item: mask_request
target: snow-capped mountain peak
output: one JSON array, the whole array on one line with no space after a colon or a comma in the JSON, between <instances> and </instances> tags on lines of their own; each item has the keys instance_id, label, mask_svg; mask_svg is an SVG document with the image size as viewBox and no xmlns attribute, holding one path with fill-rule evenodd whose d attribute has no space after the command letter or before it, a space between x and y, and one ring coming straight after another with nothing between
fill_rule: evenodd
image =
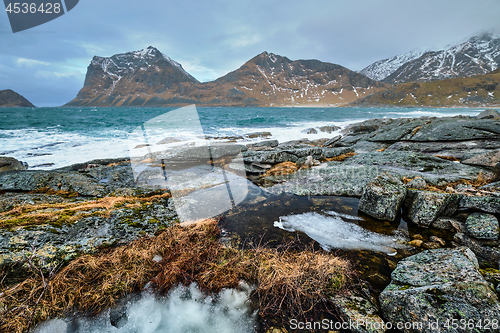
<instances>
[{"instance_id":1,"label":"snow-capped mountain peak","mask_svg":"<svg viewBox=\"0 0 500 333\"><path fill-rule=\"evenodd\" d=\"M375 62L362 70L361 73L366 75L371 78L391 83L398 83L418 81L428 81L451 78L464 77L488 73L500 67L500 37L494 33L488 32L481 32L463 41L439 50L423 52L421 51L416 51Z\"/></svg>"},{"instance_id":2,"label":"snow-capped mountain peak","mask_svg":"<svg viewBox=\"0 0 500 333\"><path fill-rule=\"evenodd\" d=\"M404 64L415 59L419 58L425 51L417 49L404 54L398 55L391 58L380 60L366 67L359 72L365 75L372 79L380 81L382 80L391 74Z\"/></svg>"}]
</instances>

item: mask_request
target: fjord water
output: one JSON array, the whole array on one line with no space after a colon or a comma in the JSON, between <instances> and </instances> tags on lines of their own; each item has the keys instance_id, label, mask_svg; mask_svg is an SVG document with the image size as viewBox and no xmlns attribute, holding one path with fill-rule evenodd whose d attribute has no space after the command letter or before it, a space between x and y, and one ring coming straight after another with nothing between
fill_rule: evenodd
<instances>
[{"instance_id":1,"label":"fjord water","mask_svg":"<svg viewBox=\"0 0 500 333\"><path fill-rule=\"evenodd\" d=\"M54 107L42 108L0 108L0 155L13 157L28 163L32 169L51 169L100 158L128 157L128 148L127 135L142 123L176 108L152 108L140 107L134 108ZM303 138L315 139L334 136L334 133L307 134L301 131L311 127L318 128L322 126L333 125L344 127L348 124L368 119L431 116L436 117L462 115L476 116L483 109L395 108L287 108L226 107L222 108L198 107L198 112L205 135L217 137L237 137L254 132L270 132L273 138L281 142ZM158 141L168 137L183 136L182 128L166 130L158 127L157 137Z\"/></svg>"}]
</instances>

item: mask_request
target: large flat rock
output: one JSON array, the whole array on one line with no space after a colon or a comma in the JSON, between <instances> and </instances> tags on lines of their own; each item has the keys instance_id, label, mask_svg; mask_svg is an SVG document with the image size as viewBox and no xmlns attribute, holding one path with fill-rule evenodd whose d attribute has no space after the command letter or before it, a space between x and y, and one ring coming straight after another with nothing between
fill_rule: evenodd
<instances>
[{"instance_id":1,"label":"large flat rock","mask_svg":"<svg viewBox=\"0 0 500 333\"><path fill-rule=\"evenodd\" d=\"M468 248L462 247L454 249L446 249L428 250L400 261L391 275L392 281L380 295L380 302L382 311L386 319L394 323L414 323L414 325L402 326L401 331L408 332L483 332L485 328L461 326L456 328L452 325L453 321L461 320L477 323L480 318L483 323L487 321L500 320L500 303L496 293L480 273L476 257Z\"/></svg>"}]
</instances>

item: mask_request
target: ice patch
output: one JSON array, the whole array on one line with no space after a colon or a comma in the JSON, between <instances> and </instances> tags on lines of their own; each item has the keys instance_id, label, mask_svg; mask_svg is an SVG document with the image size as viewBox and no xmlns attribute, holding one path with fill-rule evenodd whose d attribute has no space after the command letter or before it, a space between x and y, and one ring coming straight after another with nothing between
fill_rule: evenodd
<instances>
[{"instance_id":1,"label":"ice patch","mask_svg":"<svg viewBox=\"0 0 500 333\"><path fill-rule=\"evenodd\" d=\"M113 332L126 333L158 333L162 332L177 333L193 332L216 333L239 333L256 332L256 313L250 309L248 299L251 289L245 284L241 284L242 291L231 289L221 291L215 299L202 293L195 283L188 287L180 286L173 288L166 297L157 297L148 292L143 293L137 301L127 303L124 316L114 321L115 326L111 325L110 310L105 311L95 317L87 318L79 318L69 322L59 319L49 320L37 326L34 333L74 333L79 332L94 333Z\"/></svg>"},{"instance_id":2,"label":"ice patch","mask_svg":"<svg viewBox=\"0 0 500 333\"><path fill-rule=\"evenodd\" d=\"M303 232L319 243L324 250L328 251L332 248L354 250L369 250L393 255L397 253L396 249L406 247L398 242L405 239L401 236L389 236L376 233L365 229L355 223L343 221L341 213L336 216L327 216L312 212L302 214L280 217L278 221L274 222L274 226L290 232L299 231ZM346 217L351 219L351 215Z\"/></svg>"}]
</instances>

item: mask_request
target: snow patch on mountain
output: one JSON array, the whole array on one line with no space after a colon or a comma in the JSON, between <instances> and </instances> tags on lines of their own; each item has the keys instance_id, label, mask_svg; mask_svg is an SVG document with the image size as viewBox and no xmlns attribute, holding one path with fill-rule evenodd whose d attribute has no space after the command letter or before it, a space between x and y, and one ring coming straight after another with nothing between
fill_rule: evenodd
<instances>
[{"instance_id":1,"label":"snow patch on mountain","mask_svg":"<svg viewBox=\"0 0 500 333\"><path fill-rule=\"evenodd\" d=\"M382 80L391 74L404 64L418 58L426 52L422 50L414 50L407 53L395 56L391 58L380 60L366 67L359 72L365 75L370 78L374 80L380 81Z\"/></svg>"},{"instance_id":2,"label":"snow patch on mountain","mask_svg":"<svg viewBox=\"0 0 500 333\"><path fill-rule=\"evenodd\" d=\"M488 73L500 67L500 36L490 32L482 32L466 39L458 43L451 45L439 50L430 50L425 52L418 50L375 62L359 72L375 80L383 80L390 83L398 83L418 81L428 81L460 77L466 77Z\"/></svg>"}]
</instances>

